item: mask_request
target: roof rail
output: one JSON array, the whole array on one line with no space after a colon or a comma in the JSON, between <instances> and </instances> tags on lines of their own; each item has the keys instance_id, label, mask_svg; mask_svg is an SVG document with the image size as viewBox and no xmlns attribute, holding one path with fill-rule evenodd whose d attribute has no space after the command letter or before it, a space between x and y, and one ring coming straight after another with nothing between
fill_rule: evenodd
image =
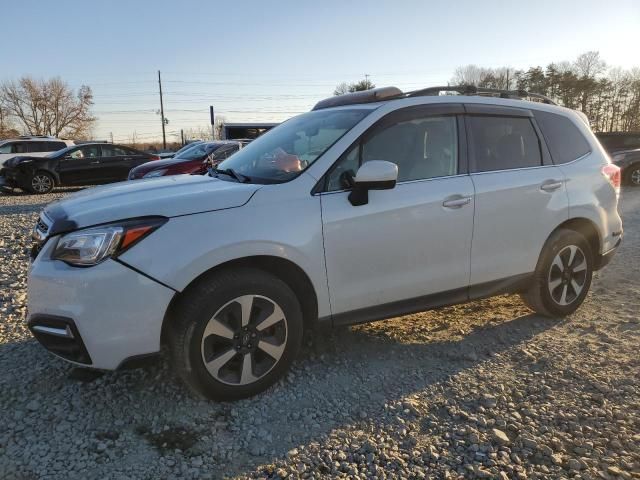
<instances>
[{"instance_id":1,"label":"roof rail","mask_svg":"<svg viewBox=\"0 0 640 480\"><path fill-rule=\"evenodd\" d=\"M318 110L343 105L370 103L396 98L400 98L404 96L403 92L396 87L380 87L382 88L377 88L330 97L320 101L314 106L312 110Z\"/></svg>"},{"instance_id":2,"label":"roof rail","mask_svg":"<svg viewBox=\"0 0 640 480\"><path fill-rule=\"evenodd\" d=\"M491 88L479 87L472 85L461 85L459 86L449 86L431 87L405 93L407 97L412 97L428 95L438 95L442 92L456 92L461 95L474 95L499 96L499 98L521 99L522 98L533 98L542 100L542 102L547 104L556 105L556 103L547 96L523 90L508 90Z\"/></svg>"},{"instance_id":3,"label":"roof rail","mask_svg":"<svg viewBox=\"0 0 640 480\"><path fill-rule=\"evenodd\" d=\"M322 100L315 105L312 110L316 110L345 105L371 103L386 100L432 95L436 96L443 92L455 92L461 95L497 96L500 98L517 99L528 98L541 100L545 104L556 105L556 103L547 96L523 90L507 90L479 87L472 85L462 85L460 86L442 86L425 88L404 93L399 89L395 87L385 87L335 96Z\"/></svg>"}]
</instances>

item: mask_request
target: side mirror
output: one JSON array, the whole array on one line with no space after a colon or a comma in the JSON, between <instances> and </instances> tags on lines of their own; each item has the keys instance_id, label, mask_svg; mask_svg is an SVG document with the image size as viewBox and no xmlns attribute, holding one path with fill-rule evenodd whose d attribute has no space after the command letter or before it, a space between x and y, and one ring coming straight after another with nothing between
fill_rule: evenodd
<instances>
[{"instance_id":1,"label":"side mirror","mask_svg":"<svg viewBox=\"0 0 640 480\"><path fill-rule=\"evenodd\" d=\"M396 184L398 173L398 169L397 165L391 162L380 160L372 160L364 163L357 171L354 181L354 186L348 198L352 205L357 206L368 204L368 194L369 190L380 190L393 189Z\"/></svg>"}]
</instances>

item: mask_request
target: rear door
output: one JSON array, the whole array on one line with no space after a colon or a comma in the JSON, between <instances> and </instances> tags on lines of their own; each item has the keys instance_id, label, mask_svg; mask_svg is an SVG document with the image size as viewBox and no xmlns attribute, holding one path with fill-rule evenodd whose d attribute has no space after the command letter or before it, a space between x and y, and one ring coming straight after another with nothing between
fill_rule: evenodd
<instances>
[{"instance_id":1,"label":"rear door","mask_svg":"<svg viewBox=\"0 0 640 480\"><path fill-rule=\"evenodd\" d=\"M148 154L131 148L119 146L117 149L121 150L123 155L125 156L125 160L128 166L127 174L129 170L142 164L152 160L152 157ZM124 179L126 179L128 175L125 175ZM153 158L159 158L158 156Z\"/></svg>"},{"instance_id":2,"label":"rear door","mask_svg":"<svg viewBox=\"0 0 640 480\"><path fill-rule=\"evenodd\" d=\"M57 170L63 185L86 185L100 183L103 176L101 169L104 165L101 165L100 149L98 145L79 146L74 149L67 151L65 155L59 159Z\"/></svg>"},{"instance_id":3,"label":"rear door","mask_svg":"<svg viewBox=\"0 0 640 480\"><path fill-rule=\"evenodd\" d=\"M116 145L104 144L101 147L102 157L101 155L102 169L102 179L103 183L125 180L127 179L129 171L138 164L134 162L135 157L132 151Z\"/></svg>"},{"instance_id":4,"label":"rear door","mask_svg":"<svg viewBox=\"0 0 640 480\"><path fill-rule=\"evenodd\" d=\"M547 148L530 111L522 109L467 104L466 122L469 145L471 179L475 188L475 206L470 281L472 287L487 282L506 279L516 280L516 276L533 272L545 241L556 226L568 218L568 200L564 176L560 169L552 164Z\"/></svg>"}]
</instances>

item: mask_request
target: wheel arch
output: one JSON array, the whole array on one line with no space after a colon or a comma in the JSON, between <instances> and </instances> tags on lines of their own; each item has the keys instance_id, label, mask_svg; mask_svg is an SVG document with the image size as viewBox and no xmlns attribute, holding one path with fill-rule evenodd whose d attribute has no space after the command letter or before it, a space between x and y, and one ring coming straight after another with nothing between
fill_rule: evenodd
<instances>
[{"instance_id":1,"label":"wheel arch","mask_svg":"<svg viewBox=\"0 0 640 480\"><path fill-rule=\"evenodd\" d=\"M317 322L318 316L318 299L317 294L309 276L301 267L292 261L281 257L266 255L257 255L230 260L210 268L191 281L183 290L174 295L166 311L161 330L161 345L166 344L168 328L177 311L177 306L181 298L189 291L201 282L223 270L235 268L255 268L276 276L287 284L295 294L301 304L305 328L313 328Z\"/></svg>"},{"instance_id":2,"label":"wheel arch","mask_svg":"<svg viewBox=\"0 0 640 480\"><path fill-rule=\"evenodd\" d=\"M46 173L52 177L54 181L54 186L59 186L61 185L59 176L56 172L44 167L40 166L35 168L34 168L31 174L32 175L34 175L40 172Z\"/></svg>"},{"instance_id":3,"label":"wheel arch","mask_svg":"<svg viewBox=\"0 0 640 480\"><path fill-rule=\"evenodd\" d=\"M583 217L579 217L575 218L572 218L558 225L550 234L547 239L548 240L554 233L560 229L567 229L575 231L583 235L587 240L594 256L595 257L600 256L602 249L602 241L599 229L593 221Z\"/></svg>"}]
</instances>

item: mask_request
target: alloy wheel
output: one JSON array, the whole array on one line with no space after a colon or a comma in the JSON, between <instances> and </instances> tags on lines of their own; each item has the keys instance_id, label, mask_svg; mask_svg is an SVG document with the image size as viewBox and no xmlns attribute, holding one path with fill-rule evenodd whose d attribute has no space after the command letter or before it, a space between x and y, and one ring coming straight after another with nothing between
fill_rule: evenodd
<instances>
[{"instance_id":1,"label":"alloy wheel","mask_svg":"<svg viewBox=\"0 0 640 480\"><path fill-rule=\"evenodd\" d=\"M287 320L281 308L275 301L261 295L242 295L223 305L211 318L205 327L201 342L201 353L204 364L210 375L222 383L237 386L250 384L262 378L278 363L284 352L287 341Z\"/></svg>"},{"instance_id":2,"label":"alloy wheel","mask_svg":"<svg viewBox=\"0 0 640 480\"><path fill-rule=\"evenodd\" d=\"M640 168L637 168L631 172L630 177L632 183L637 186L640 185Z\"/></svg>"},{"instance_id":3,"label":"alloy wheel","mask_svg":"<svg viewBox=\"0 0 640 480\"><path fill-rule=\"evenodd\" d=\"M31 185L32 189L38 193L45 193L52 189L52 182L51 178L47 175L41 174L37 174L32 178Z\"/></svg>"},{"instance_id":4,"label":"alloy wheel","mask_svg":"<svg viewBox=\"0 0 640 480\"><path fill-rule=\"evenodd\" d=\"M548 287L551 297L558 305L565 306L569 305L575 301L581 294L586 284L587 278L587 259L583 251L577 245L570 245L561 249L554 258L549 271L548 280Z\"/></svg>"}]
</instances>

